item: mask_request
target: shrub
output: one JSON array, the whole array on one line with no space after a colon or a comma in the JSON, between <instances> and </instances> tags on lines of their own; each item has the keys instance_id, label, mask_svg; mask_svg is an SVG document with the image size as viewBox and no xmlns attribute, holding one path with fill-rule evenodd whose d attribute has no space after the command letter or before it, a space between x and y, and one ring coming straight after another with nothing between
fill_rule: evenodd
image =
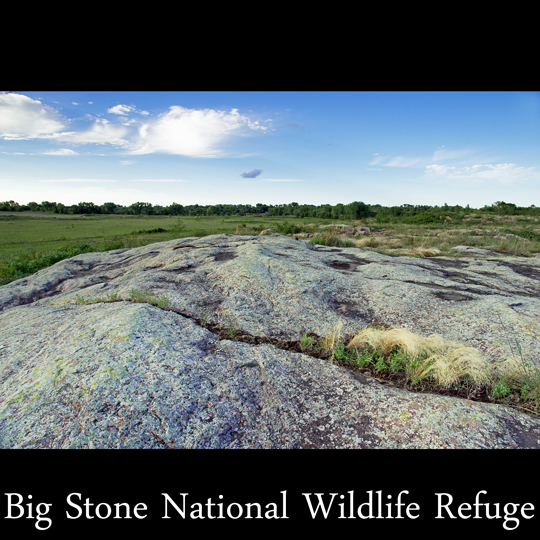
<instances>
[{"instance_id":1,"label":"shrub","mask_svg":"<svg viewBox=\"0 0 540 540\"><path fill-rule=\"evenodd\" d=\"M276 231L281 234L285 235L297 233L301 232L301 229L297 226L293 224L291 224L287 222L279 223L276 227Z\"/></svg>"},{"instance_id":2,"label":"shrub","mask_svg":"<svg viewBox=\"0 0 540 540\"><path fill-rule=\"evenodd\" d=\"M348 239L344 239L337 236L333 233L328 232L324 232L318 234L310 239L310 244L316 244L329 246L342 247L357 247L354 241Z\"/></svg>"}]
</instances>

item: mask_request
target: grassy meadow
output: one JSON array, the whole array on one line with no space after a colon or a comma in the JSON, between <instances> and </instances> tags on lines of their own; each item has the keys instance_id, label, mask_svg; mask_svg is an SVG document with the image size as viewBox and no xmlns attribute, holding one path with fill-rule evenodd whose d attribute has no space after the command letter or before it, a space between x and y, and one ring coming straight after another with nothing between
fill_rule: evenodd
<instances>
[{"instance_id":1,"label":"grassy meadow","mask_svg":"<svg viewBox=\"0 0 540 540\"><path fill-rule=\"evenodd\" d=\"M0 217L0 285L22 278L64 259L89 251L106 251L115 249L136 247L153 243L194 236L200 237L215 234L231 234L258 235L262 231L269 228L281 227L288 220L281 217L223 217L219 216L197 217L114 215L91 215L55 214L43 212L1 212ZM301 228L309 221L296 219L295 224ZM329 221L312 218L309 223L329 223Z\"/></svg>"},{"instance_id":2,"label":"grassy meadow","mask_svg":"<svg viewBox=\"0 0 540 540\"><path fill-rule=\"evenodd\" d=\"M292 216L207 216L201 217L175 216L99 214L92 215L56 214L48 212L0 212L0 285L22 278L59 261L89 251L105 251L139 246L179 238L220 234L256 235L269 228L275 228L277 233L286 234L305 233L302 240L323 244L374 250L393 256L461 256L451 250L455 246L466 245L508 254L528 257L540 253L540 216L495 216L476 212L456 222L448 220L435 224L413 224L385 222L371 218L356 220L309 218L299 218ZM337 229L320 229L319 225L327 225L336 223L366 227L363 234L353 236Z\"/></svg>"}]
</instances>

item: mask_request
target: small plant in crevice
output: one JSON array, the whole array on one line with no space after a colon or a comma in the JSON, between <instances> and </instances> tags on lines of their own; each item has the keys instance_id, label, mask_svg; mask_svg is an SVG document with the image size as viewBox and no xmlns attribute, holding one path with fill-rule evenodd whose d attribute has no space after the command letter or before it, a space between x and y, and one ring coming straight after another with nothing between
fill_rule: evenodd
<instances>
[{"instance_id":1,"label":"small plant in crevice","mask_svg":"<svg viewBox=\"0 0 540 540\"><path fill-rule=\"evenodd\" d=\"M91 299L87 299L83 297L77 293L74 304L78 305L85 305L99 303L108 303L115 302L123 300L117 292L112 293L108 293L106 297L98 297Z\"/></svg>"},{"instance_id":2,"label":"small plant in crevice","mask_svg":"<svg viewBox=\"0 0 540 540\"><path fill-rule=\"evenodd\" d=\"M305 332L300 340L300 347L303 351L304 350L308 349L314 346L315 342L315 340L311 337L306 334Z\"/></svg>"},{"instance_id":3,"label":"small plant in crevice","mask_svg":"<svg viewBox=\"0 0 540 540\"><path fill-rule=\"evenodd\" d=\"M142 303L148 303L154 305L159 308L166 310L170 308L171 304L170 300L165 296L158 297L146 291L139 291L134 289L130 291L130 299L135 302Z\"/></svg>"},{"instance_id":4,"label":"small plant in crevice","mask_svg":"<svg viewBox=\"0 0 540 540\"><path fill-rule=\"evenodd\" d=\"M365 367L369 365L372 361L373 357L371 353L367 352L357 352L356 357L354 358L352 363L358 367Z\"/></svg>"},{"instance_id":5,"label":"small plant in crevice","mask_svg":"<svg viewBox=\"0 0 540 540\"><path fill-rule=\"evenodd\" d=\"M492 393L494 397L498 398L502 398L507 396L511 391L511 385L510 387L504 377L494 383L492 387Z\"/></svg>"}]
</instances>

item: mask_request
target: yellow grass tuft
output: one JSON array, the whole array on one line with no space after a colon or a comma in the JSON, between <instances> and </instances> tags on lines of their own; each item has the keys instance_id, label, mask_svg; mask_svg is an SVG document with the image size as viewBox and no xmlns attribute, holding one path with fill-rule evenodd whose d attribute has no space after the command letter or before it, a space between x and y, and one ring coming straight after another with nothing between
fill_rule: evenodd
<instances>
[{"instance_id":1,"label":"yellow grass tuft","mask_svg":"<svg viewBox=\"0 0 540 540\"><path fill-rule=\"evenodd\" d=\"M418 247L411 251L413 252L413 253L418 255L423 258L435 256L440 254L441 250L437 248L432 248Z\"/></svg>"},{"instance_id":2,"label":"yellow grass tuft","mask_svg":"<svg viewBox=\"0 0 540 540\"><path fill-rule=\"evenodd\" d=\"M365 328L350 341L346 348L362 348L366 346L374 350L379 349L384 355L399 351L405 354L409 372L420 379L430 376L441 386L448 387L462 378L468 377L477 385L490 384L492 367L484 356L477 349L446 340L436 333L425 338L406 329L394 327L389 329Z\"/></svg>"},{"instance_id":3,"label":"yellow grass tuft","mask_svg":"<svg viewBox=\"0 0 540 540\"><path fill-rule=\"evenodd\" d=\"M427 361L431 363L431 368L430 372L438 384L443 387L448 387L462 378L469 377L472 381L478 385L486 385L490 383L491 379L491 368L488 362L477 349L470 347L461 347L453 348L450 346L445 350L440 353L432 355Z\"/></svg>"},{"instance_id":4,"label":"yellow grass tuft","mask_svg":"<svg viewBox=\"0 0 540 540\"><path fill-rule=\"evenodd\" d=\"M427 338L413 333L407 329L394 327L389 329L382 329L369 327L364 329L351 340L346 348L359 347L367 345L374 349L380 349L383 354L387 354L395 349L399 349L413 358L429 355L440 349L444 346L444 341L442 337L436 334L432 335Z\"/></svg>"},{"instance_id":5,"label":"yellow grass tuft","mask_svg":"<svg viewBox=\"0 0 540 540\"><path fill-rule=\"evenodd\" d=\"M343 329L343 321L340 320L337 324L331 331L327 332L323 340L322 345L324 350L327 351L333 350L340 342L343 338L342 327Z\"/></svg>"}]
</instances>

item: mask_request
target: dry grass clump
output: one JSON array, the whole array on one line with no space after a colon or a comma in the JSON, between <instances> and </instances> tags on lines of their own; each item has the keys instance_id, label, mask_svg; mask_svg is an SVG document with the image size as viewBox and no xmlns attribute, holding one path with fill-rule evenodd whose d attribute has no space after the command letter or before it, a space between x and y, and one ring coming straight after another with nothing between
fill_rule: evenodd
<instances>
[{"instance_id":1,"label":"dry grass clump","mask_svg":"<svg viewBox=\"0 0 540 540\"><path fill-rule=\"evenodd\" d=\"M442 387L449 387L465 377L478 385L488 385L491 380L492 367L487 360L479 351L471 347L465 347L457 343L445 340L442 336L435 334L425 337L416 334L404 328L395 328L385 329L369 327L363 330L353 338L347 346L347 350L352 348L359 349L367 347L373 350L378 350L385 356L397 351L404 354L405 369L414 379L421 380L429 377Z\"/></svg>"},{"instance_id":2,"label":"dry grass clump","mask_svg":"<svg viewBox=\"0 0 540 540\"><path fill-rule=\"evenodd\" d=\"M358 239L356 239L353 241L357 248L358 247L368 247L375 248L380 246L382 242L380 238L379 237L369 236L370 237L365 237Z\"/></svg>"},{"instance_id":3,"label":"dry grass clump","mask_svg":"<svg viewBox=\"0 0 540 540\"><path fill-rule=\"evenodd\" d=\"M343 326L343 322L340 320L334 328L326 333L322 341L322 347L324 351L331 351L335 349L343 339L343 332L342 330Z\"/></svg>"},{"instance_id":4,"label":"dry grass clump","mask_svg":"<svg viewBox=\"0 0 540 540\"><path fill-rule=\"evenodd\" d=\"M441 254L442 253L440 249L433 247L418 247L411 250L411 254L419 256L423 258L429 257L433 257Z\"/></svg>"}]
</instances>

